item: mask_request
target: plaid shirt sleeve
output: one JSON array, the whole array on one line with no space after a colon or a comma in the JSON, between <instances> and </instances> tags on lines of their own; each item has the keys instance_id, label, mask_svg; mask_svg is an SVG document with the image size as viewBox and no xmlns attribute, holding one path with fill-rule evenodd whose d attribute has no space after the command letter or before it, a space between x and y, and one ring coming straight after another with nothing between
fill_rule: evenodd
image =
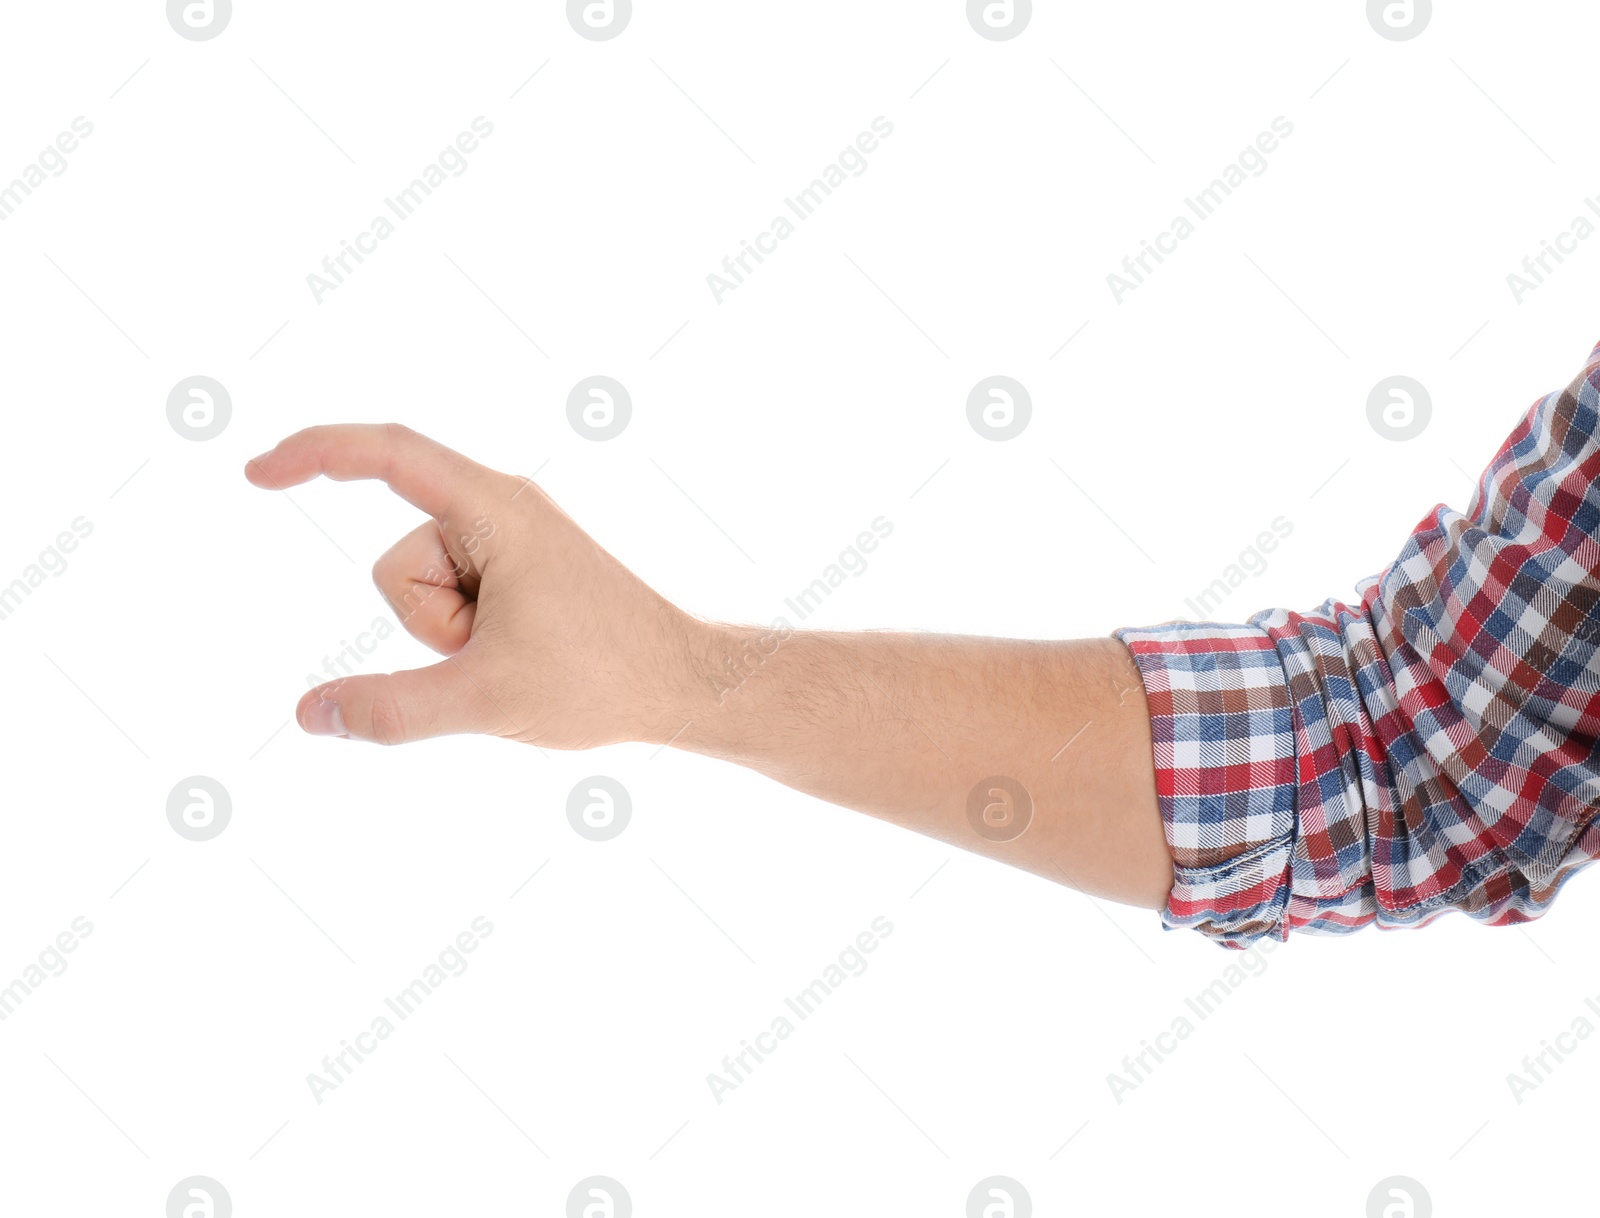
<instances>
[{"instance_id":1,"label":"plaid shirt sleeve","mask_svg":"<svg viewBox=\"0 0 1600 1218\"><path fill-rule=\"evenodd\" d=\"M1189 927L1236 949L1295 931L1342 935L1366 926L1421 926L1452 909L1493 926L1521 923L1543 915L1566 880L1600 853L1600 421L1599 346L1574 382L1534 404L1483 473L1465 515L1440 504L1416 526L1393 565L1358 587L1359 604L1329 601L1309 613L1269 610L1240 625L1180 623L1116 631L1140 669L1150 707L1158 796L1176 880L1162 917L1168 928Z\"/></svg>"}]
</instances>

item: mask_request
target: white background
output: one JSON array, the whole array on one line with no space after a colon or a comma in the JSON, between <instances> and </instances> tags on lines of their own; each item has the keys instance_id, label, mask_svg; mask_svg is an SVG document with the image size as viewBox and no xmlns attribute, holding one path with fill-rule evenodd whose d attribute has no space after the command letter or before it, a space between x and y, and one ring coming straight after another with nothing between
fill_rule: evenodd
<instances>
[{"instance_id":1,"label":"white background","mask_svg":"<svg viewBox=\"0 0 1600 1218\"><path fill-rule=\"evenodd\" d=\"M187 42L148 1L6 6L0 46L0 183L19 173L80 114L95 131L0 227L2 584L82 515L94 532L0 627L9 785L0 862L0 985L19 975L78 916L95 930L0 1027L0 1129L8 1212L157 1215L182 1176L223 1181L239 1214L562 1214L573 1183L593 1173L623 1181L637 1214L952 1214L989 1174L1020 1180L1038 1213L1361 1214L1378 1179L1414 1176L1443 1216L1553 1210L1584 1174L1600 1039L1516 1104L1505 1077L1600 995L1591 947L1600 889L1580 879L1533 929L1490 931L1456 918L1425 931L1290 942L1120 1105L1105 1080L1235 960L1199 937L674 750L627 746L577 756L460 738L389 750L303 736L288 720L309 672L384 615L366 568L417 516L378 485L311 484L287 498L245 484L243 461L308 423L400 420L492 465L532 475L603 544L671 599L704 616L767 623L879 514L895 532L809 623L1070 638L1171 619L1279 515L1294 532L1220 615L1350 597L1436 502L1464 507L1475 477L1532 399L1568 381L1599 334L1600 241L1589 241L1519 304L1505 279L1595 193L1592 5L1449 3L1412 42L1379 38L1360 3L1043 4L1015 40L980 39L958 3L640 3L620 38L585 41L557 3L239 3L220 38ZM742 287L716 304L705 279L880 115L895 133ZM469 964L319 1105L305 1081L480 914L495 926ZM480 114L495 133L347 282L317 304L305 280ZM1295 131L1199 231L1119 305L1105 279L1281 114ZM720 1105L705 1081L879 915L895 931L823 1008ZM568 827L566 794L588 774L614 775L634 797L630 828L598 845ZM567 390L594 373L627 385L635 415L619 439L594 444L567 424ZM1367 391L1393 373L1427 385L1435 414L1420 438L1396 444L1368 426ZM966 392L992 373L1018 378L1034 399L1027 431L997 444L967 424ZM234 816L219 838L194 844L167 825L167 792L194 773L225 784ZM166 420L167 391L197 373L229 388L233 419L215 440L185 440ZM424 664L430 653L397 632L362 670Z\"/></svg>"}]
</instances>

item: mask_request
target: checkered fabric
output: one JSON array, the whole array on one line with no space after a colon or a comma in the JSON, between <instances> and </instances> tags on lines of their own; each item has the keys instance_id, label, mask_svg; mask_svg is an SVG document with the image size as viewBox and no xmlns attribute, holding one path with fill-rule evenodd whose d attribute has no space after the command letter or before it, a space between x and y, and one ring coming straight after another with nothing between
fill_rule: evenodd
<instances>
[{"instance_id":1,"label":"checkered fabric","mask_svg":"<svg viewBox=\"0 0 1600 1218\"><path fill-rule=\"evenodd\" d=\"M1464 515L1440 504L1420 522L1391 567L1358 585L1359 605L1330 600L1310 613L1268 610L1239 625L1181 623L1116 631L1140 668L1151 713L1159 801L1176 881L1162 916L1168 928L1192 927L1233 948L1296 931L1343 935L1375 922L1382 927L1421 926L1453 908L1490 925L1520 924L1544 914L1567 879L1600 854L1600 441L1600 350L1598 346L1574 382L1534 404L1485 471Z\"/></svg>"}]
</instances>

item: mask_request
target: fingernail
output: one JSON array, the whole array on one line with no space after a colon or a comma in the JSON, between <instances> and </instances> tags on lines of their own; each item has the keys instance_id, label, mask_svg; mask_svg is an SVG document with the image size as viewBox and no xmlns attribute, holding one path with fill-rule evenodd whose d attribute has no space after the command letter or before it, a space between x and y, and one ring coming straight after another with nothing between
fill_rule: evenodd
<instances>
[{"instance_id":1,"label":"fingernail","mask_svg":"<svg viewBox=\"0 0 1600 1218\"><path fill-rule=\"evenodd\" d=\"M304 728L309 734L324 736L343 736L347 734L338 702L320 699L308 707L305 714Z\"/></svg>"}]
</instances>

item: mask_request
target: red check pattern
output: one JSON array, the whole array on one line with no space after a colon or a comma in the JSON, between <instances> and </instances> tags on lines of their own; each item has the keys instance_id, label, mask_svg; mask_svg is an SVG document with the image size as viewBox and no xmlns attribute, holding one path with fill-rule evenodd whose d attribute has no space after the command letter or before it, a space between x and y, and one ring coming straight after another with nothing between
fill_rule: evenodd
<instances>
[{"instance_id":1,"label":"red check pattern","mask_svg":"<svg viewBox=\"0 0 1600 1218\"><path fill-rule=\"evenodd\" d=\"M1179 623L1117 631L1140 668L1151 712L1158 794L1176 879L1162 919L1170 927L1190 927L1235 948L1298 931L1341 935L1375 922L1380 927L1420 926L1453 909L1493 926L1525 922L1546 913L1564 882L1600 854L1600 353L1598 346L1574 382L1534 404L1485 470L1464 515L1440 504L1417 525L1393 565L1359 586L1356 606L1330 600L1313 612L1265 611L1241 625Z\"/></svg>"}]
</instances>

